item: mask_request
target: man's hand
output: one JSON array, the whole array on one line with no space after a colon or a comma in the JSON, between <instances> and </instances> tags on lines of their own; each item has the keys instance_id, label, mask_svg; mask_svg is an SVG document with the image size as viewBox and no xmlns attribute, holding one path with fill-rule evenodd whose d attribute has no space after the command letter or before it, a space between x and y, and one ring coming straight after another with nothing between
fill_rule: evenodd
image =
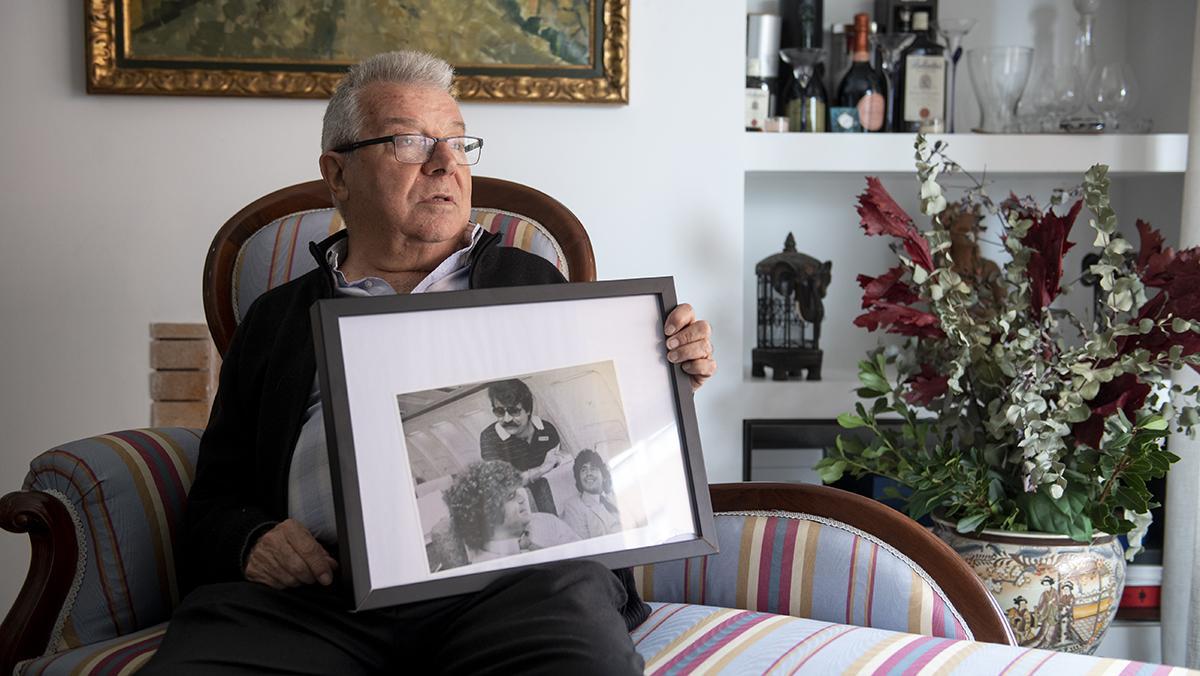
<instances>
[{"instance_id":1,"label":"man's hand","mask_svg":"<svg viewBox=\"0 0 1200 676\"><path fill-rule=\"evenodd\" d=\"M693 308L685 303L679 305L669 313L664 328L667 337L668 359L671 363L681 364L682 369L689 375L693 391L697 390L705 381L715 373L716 367L711 340L711 330L707 321L696 320Z\"/></svg>"},{"instance_id":2,"label":"man's hand","mask_svg":"<svg viewBox=\"0 0 1200 676\"><path fill-rule=\"evenodd\" d=\"M260 537L250 552L245 568L245 576L248 581L263 583L278 590L301 585L319 583L326 586L333 582L333 573L338 564L326 551L303 525L293 519L286 519Z\"/></svg>"}]
</instances>

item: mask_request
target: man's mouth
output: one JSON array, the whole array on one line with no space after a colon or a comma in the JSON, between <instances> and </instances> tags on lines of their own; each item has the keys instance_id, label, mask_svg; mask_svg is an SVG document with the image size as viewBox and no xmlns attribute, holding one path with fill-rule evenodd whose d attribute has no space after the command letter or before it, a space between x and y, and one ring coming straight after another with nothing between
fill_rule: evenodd
<instances>
[{"instance_id":1,"label":"man's mouth","mask_svg":"<svg viewBox=\"0 0 1200 676\"><path fill-rule=\"evenodd\" d=\"M423 202L444 203L453 204L454 200L452 197L446 194L436 194L422 200Z\"/></svg>"}]
</instances>

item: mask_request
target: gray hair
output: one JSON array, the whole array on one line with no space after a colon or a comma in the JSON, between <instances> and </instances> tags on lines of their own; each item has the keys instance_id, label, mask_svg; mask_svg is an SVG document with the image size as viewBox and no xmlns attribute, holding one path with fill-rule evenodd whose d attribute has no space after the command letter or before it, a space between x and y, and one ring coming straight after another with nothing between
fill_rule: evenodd
<instances>
[{"instance_id":1,"label":"gray hair","mask_svg":"<svg viewBox=\"0 0 1200 676\"><path fill-rule=\"evenodd\" d=\"M359 105L360 92L369 84L380 82L434 87L451 93L454 70L446 61L425 52L403 50L382 53L372 56L351 67L337 87L329 102L324 116L321 140L321 152L355 141L361 130L364 120Z\"/></svg>"}]
</instances>

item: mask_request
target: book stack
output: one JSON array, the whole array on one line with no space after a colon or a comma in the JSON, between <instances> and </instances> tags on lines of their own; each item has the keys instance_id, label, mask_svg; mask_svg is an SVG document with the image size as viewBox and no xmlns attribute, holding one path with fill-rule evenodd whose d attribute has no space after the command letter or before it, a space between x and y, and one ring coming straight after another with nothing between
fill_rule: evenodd
<instances>
[{"instance_id":1,"label":"book stack","mask_svg":"<svg viewBox=\"0 0 1200 676\"><path fill-rule=\"evenodd\" d=\"M150 377L151 426L202 428L206 426L216 388L221 359L210 338L207 326L201 323L152 323L150 327L151 341L150 365L153 370Z\"/></svg>"}]
</instances>

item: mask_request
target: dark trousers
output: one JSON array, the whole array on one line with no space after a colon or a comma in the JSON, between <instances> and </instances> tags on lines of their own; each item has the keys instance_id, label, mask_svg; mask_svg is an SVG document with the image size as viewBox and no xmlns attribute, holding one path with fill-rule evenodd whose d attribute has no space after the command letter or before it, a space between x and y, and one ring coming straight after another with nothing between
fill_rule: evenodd
<instances>
[{"instance_id":1,"label":"dark trousers","mask_svg":"<svg viewBox=\"0 0 1200 676\"><path fill-rule=\"evenodd\" d=\"M358 613L346 612L332 589L312 586L279 591L257 583L240 582L201 586L186 597L173 616L159 651L139 674L150 675L232 674L362 674L381 673L506 674L642 674L643 661L634 648L620 612L627 595L614 574L593 562L568 562L514 572L477 593Z\"/></svg>"}]
</instances>

